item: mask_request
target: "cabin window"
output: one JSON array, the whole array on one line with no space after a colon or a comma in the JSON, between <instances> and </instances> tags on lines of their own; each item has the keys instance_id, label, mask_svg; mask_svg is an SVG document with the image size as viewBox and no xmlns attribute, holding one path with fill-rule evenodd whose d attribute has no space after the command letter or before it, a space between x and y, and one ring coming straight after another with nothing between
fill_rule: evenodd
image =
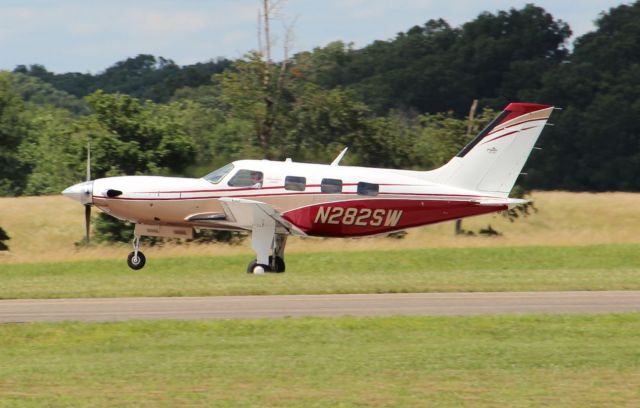
<instances>
[{"instance_id":1,"label":"cabin window","mask_svg":"<svg viewBox=\"0 0 640 408\"><path fill-rule=\"evenodd\" d=\"M285 179L284 189L288 190L297 191L304 191L305 189L306 181L306 177L288 176Z\"/></svg>"},{"instance_id":2,"label":"cabin window","mask_svg":"<svg viewBox=\"0 0 640 408\"><path fill-rule=\"evenodd\" d=\"M233 164L228 164L210 173L203 177L204 179L213 184L216 184L220 182L224 177L232 171L234 167Z\"/></svg>"},{"instance_id":3,"label":"cabin window","mask_svg":"<svg viewBox=\"0 0 640 408\"><path fill-rule=\"evenodd\" d=\"M338 193L342 192L342 180L338 179L332 179L326 178L321 180L321 192L326 193Z\"/></svg>"},{"instance_id":4,"label":"cabin window","mask_svg":"<svg viewBox=\"0 0 640 408\"><path fill-rule=\"evenodd\" d=\"M359 195L363 195L374 196L378 195L379 189L379 185L377 184L363 182L359 182L357 186L357 192Z\"/></svg>"},{"instance_id":5,"label":"cabin window","mask_svg":"<svg viewBox=\"0 0 640 408\"><path fill-rule=\"evenodd\" d=\"M263 173L259 171L243 169L241 169L229 180L228 185L234 187L244 187L261 188L263 181Z\"/></svg>"}]
</instances>

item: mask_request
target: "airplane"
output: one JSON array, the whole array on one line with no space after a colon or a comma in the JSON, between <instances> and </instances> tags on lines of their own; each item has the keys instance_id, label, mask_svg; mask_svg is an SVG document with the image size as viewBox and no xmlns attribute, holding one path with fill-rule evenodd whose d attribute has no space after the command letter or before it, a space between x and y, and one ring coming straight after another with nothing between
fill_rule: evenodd
<instances>
[{"instance_id":1,"label":"airplane","mask_svg":"<svg viewBox=\"0 0 640 408\"><path fill-rule=\"evenodd\" d=\"M88 236L91 205L116 218L135 223L133 249L126 262L134 271L143 268L147 260L140 250L140 237L147 236L193 238L194 229L211 229L250 232L252 248L257 256L247 267L247 273L285 272L284 252L288 236L341 237L358 237L385 234L420 226L477 215L502 211L527 202L527 200L509 198L509 194L553 110L554 106L529 103L510 103L454 157L442 167L428 171L419 171L343 166L339 164L347 150L343 150L331 164L298 163L293 161L237 160L200 178L145 176L122 176L90 180L88 168L86 181L65 189L62 194L85 205L86 232Z\"/></svg>"}]
</instances>

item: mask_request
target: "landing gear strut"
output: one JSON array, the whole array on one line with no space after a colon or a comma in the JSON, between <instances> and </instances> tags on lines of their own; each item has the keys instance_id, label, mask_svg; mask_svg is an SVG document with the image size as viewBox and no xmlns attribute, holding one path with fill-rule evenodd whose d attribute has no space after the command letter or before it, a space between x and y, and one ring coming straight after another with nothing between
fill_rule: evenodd
<instances>
[{"instance_id":1,"label":"landing gear strut","mask_svg":"<svg viewBox=\"0 0 640 408\"><path fill-rule=\"evenodd\" d=\"M140 236L134 234L133 245L134 251L129 254L127 259L127 263L130 268L136 270L142 269L145 266L146 258L143 253L139 251L140 243Z\"/></svg>"},{"instance_id":2,"label":"landing gear strut","mask_svg":"<svg viewBox=\"0 0 640 408\"><path fill-rule=\"evenodd\" d=\"M264 239L267 234L262 234L263 242L255 242L262 237L260 235L252 234L252 246L256 252L257 258L250 262L247 268L247 273L260 274L269 272L280 273L285 272L284 251L287 239L287 235L283 234L275 234L275 227L274 232L270 242L266 246ZM266 258L269 260L265 263L260 263L259 260ZM269 255L272 249L273 254Z\"/></svg>"}]
</instances>

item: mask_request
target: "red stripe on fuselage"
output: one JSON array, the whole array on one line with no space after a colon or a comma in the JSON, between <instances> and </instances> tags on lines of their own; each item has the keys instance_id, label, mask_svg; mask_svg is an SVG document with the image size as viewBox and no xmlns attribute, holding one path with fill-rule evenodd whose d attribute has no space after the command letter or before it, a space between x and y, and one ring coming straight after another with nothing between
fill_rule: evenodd
<instances>
[{"instance_id":1,"label":"red stripe on fuselage","mask_svg":"<svg viewBox=\"0 0 640 408\"><path fill-rule=\"evenodd\" d=\"M250 197L254 198L263 197L286 196L307 195L340 195L361 197L366 200L368 196L359 195L355 192L328 193L320 192L285 192L283 193L261 194L227 195L206 196L184 197L151 197L147 198L129 197L113 197L94 195L93 198L98 199L126 201L167 201L172 200L176 201L185 200L216 199L223 198L241 198ZM440 198L444 197L463 198L498 198L494 196L448 194L416 193L386 192L382 192L378 195L387 195L413 197L419 198L424 197L436 197ZM148 194L157 194L155 193L145 193Z\"/></svg>"},{"instance_id":2,"label":"red stripe on fuselage","mask_svg":"<svg viewBox=\"0 0 640 408\"><path fill-rule=\"evenodd\" d=\"M362 236L379 234L471 216L483 214L507 209L507 205L481 206L469 201L426 200L380 199L361 199L326 203L308 206L282 213L284 218L295 225L309 235L317 236L336 237Z\"/></svg>"}]
</instances>

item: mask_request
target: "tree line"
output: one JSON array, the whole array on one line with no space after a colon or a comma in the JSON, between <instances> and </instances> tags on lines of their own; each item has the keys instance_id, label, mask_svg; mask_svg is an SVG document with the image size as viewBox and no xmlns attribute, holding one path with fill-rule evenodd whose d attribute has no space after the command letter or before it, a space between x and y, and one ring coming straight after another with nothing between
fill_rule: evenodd
<instances>
[{"instance_id":1,"label":"tree line","mask_svg":"<svg viewBox=\"0 0 640 408\"><path fill-rule=\"evenodd\" d=\"M485 14L455 28L442 19L430 20L386 40L376 41L360 50L340 41L297 54L285 61L271 62L255 51L236 61L222 59L181 67L166 58L141 55L121 61L99 74L53 73L41 65L19 66L12 72L0 72L0 195L56 194L69 185L83 179L86 143L91 142L93 177L133 174L200 176L225 163L240 158L292 159L298 161L330 162L345 145L351 147L344 164L419 169L428 169L444 164L470 138L468 129L478 129L509 101L524 101L551 104L564 108L552 116L555 126L546 130L520 184L528 188L591 191L616 190L637 191L640 183L635 176L640 160L640 1L606 10L596 19L596 29L578 38L569 50L570 26L535 5ZM479 114L470 122L466 116L473 99L479 99Z\"/></svg>"}]
</instances>

